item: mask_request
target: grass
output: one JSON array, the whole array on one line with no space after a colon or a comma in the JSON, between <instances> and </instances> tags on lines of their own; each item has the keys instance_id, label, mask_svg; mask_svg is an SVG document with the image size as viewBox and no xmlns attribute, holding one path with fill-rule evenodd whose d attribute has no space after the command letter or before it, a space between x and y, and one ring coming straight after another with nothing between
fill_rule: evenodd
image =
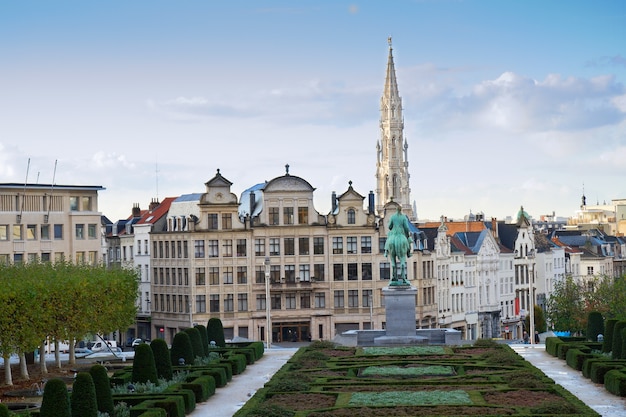
<instances>
[{"instance_id":1,"label":"grass","mask_svg":"<svg viewBox=\"0 0 626 417\"><path fill-rule=\"evenodd\" d=\"M379 406L402 405L465 405L472 404L469 396L465 391L459 390L448 391L436 390L434 391L400 391L378 392L359 392L353 393L349 402L349 406Z\"/></svg>"},{"instance_id":2,"label":"grass","mask_svg":"<svg viewBox=\"0 0 626 417\"><path fill-rule=\"evenodd\" d=\"M366 377L367 376L414 376L427 375L448 376L456 374L452 366L441 366L435 365L431 366L409 367L401 367L393 365L394 366L374 366L368 367L361 371L360 376Z\"/></svg>"},{"instance_id":3,"label":"grass","mask_svg":"<svg viewBox=\"0 0 626 417\"><path fill-rule=\"evenodd\" d=\"M404 347L367 347L363 348L363 353L366 355L434 355L445 354L446 352L444 348L440 346L408 346Z\"/></svg>"}]
</instances>

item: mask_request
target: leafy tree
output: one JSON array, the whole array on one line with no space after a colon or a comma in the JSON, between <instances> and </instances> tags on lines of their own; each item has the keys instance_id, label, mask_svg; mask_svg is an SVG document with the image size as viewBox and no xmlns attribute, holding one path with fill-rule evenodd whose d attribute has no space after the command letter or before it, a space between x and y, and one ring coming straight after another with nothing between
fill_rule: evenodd
<instances>
[{"instance_id":1,"label":"leafy tree","mask_svg":"<svg viewBox=\"0 0 626 417\"><path fill-rule=\"evenodd\" d=\"M195 358L193 354L193 350L189 336L186 332L179 332L175 334L170 351L171 363L174 365L179 365L180 363L179 359L183 359L185 364L189 365L193 364Z\"/></svg>"},{"instance_id":2,"label":"leafy tree","mask_svg":"<svg viewBox=\"0 0 626 417\"><path fill-rule=\"evenodd\" d=\"M42 401L39 413L40 417L71 417L70 401L67 387L64 381L57 378L51 379L45 384Z\"/></svg>"},{"instance_id":3,"label":"leafy tree","mask_svg":"<svg viewBox=\"0 0 626 417\"><path fill-rule=\"evenodd\" d=\"M605 327L604 342L603 340L602 352L606 353L610 353L612 350L613 339L613 335L615 324L619 321L616 319L608 319L606 322Z\"/></svg>"},{"instance_id":4,"label":"leafy tree","mask_svg":"<svg viewBox=\"0 0 626 417\"><path fill-rule=\"evenodd\" d=\"M534 328L536 332L542 333L547 330L546 322L543 309L539 305L534 305ZM530 329L530 317L528 314L525 318L525 322L524 324L526 329Z\"/></svg>"},{"instance_id":5,"label":"leafy tree","mask_svg":"<svg viewBox=\"0 0 626 417\"><path fill-rule=\"evenodd\" d=\"M150 344L153 354L158 378L161 378L167 381L171 380L173 376L172 363L170 353L166 342L162 339L154 339Z\"/></svg>"},{"instance_id":6,"label":"leafy tree","mask_svg":"<svg viewBox=\"0 0 626 417\"><path fill-rule=\"evenodd\" d=\"M587 328L586 335L588 340L595 342L599 334L604 334L604 321L603 317L601 313L597 311L593 311L588 314Z\"/></svg>"},{"instance_id":7,"label":"leafy tree","mask_svg":"<svg viewBox=\"0 0 626 417\"><path fill-rule=\"evenodd\" d=\"M89 372L79 372L76 376L73 384L70 402L71 406L71 413L72 417L97 417L98 412L96 392L93 380Z\"/></svg>"},{"instance_id":8,"label":"leafy tree","mask_svg":"<svg viewBox=\"0 0 626 417\"><path fill-rule=\"evenodd\" d=\"M207 325L207 336L209 342L214 341L218 347L225 347L225 341L223 325L219 318L210 318Z\"/></svg>"},{"instance_id":9,"label":"leafy tree","mask_svg":"<svg viewBox=\"0 0 626 417\"><path fill-rule=\"evenodd\" d=\"M626 276L616 277L604 276L595 280L592 287L587 289L585 296L588 311L599 311L605 318L621 318L626 317Z\"/></svg>"},{"instance_id":10,"label":"leafy tree","mask_svg":"<svg viewBox=\"0 0 626 417\"><path fill-rule=\"evenodd\" d=\"M135 356L133 362L132 382L139 383L145 383L149 381L154 383L158 382L157 370L152 349L149 344L140 344L135 349Z\"/></svg>"},{"instance_id":11,"label":"leafy tree","mask_svg":"<svg viewBox=\"0 0 626 417\"><path fill-rule=\"evenodd\" d=\"M97 364L92 366L89 370L92 378L96 393L96 398L98 411L109 414L109 416L113 416L114 410L114 405L113 401L110 380L106 368L99 364Z\"/></svg>"},{"instance_id":12,"label":"leafy tree","mask_svg":"<svg viewBox=\"0 0 626 417\"><path fill-rule=\"evenodd\" d=\"M207 330L205 326L200 324L201 325L196 325L195 328L199 331L201 340L202 342L204 354L203 356L207 357L209 354L209 343L208 339Z\"/></svg>"},{"instance_id":13,"label":"leafy tree","mask_svg":"<svg viewBox=\"0 0 626 417\"><path fill-rule=\"evenodd\" d=\"M556 281L554 290L548 299L547 304L547 317L552 324L555 330L578 332L584 328L583 323L584 312L583 297L583 291L581 287L571 276L567 276L564 280Z\"/></svg>"}]
</instances>

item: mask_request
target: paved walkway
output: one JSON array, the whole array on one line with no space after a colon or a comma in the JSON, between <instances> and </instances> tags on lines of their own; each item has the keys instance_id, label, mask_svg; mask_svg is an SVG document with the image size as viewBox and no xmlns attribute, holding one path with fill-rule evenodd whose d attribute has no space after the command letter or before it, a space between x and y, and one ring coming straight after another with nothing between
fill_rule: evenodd
<instances>
[{"instance_id":1,"label":"paved walkway","mask_svg":"<svg viewBox=\"0 0 626 417\"><path fill-rule=\"evenodd\" d=\"M198 404L196 409L189 416L194 417L214 416L221 417L230 417L244 405L289 359L296 352L298 347L286 347L274 346L265 352L263 357L252 365L247 367L244 374L234 376L227 386L216 390L215 394L204 403ZM571 369L565 362L546 353L544 344L531 345L519 344L514 344L510 347L524 358L597 412L604 417L626 417L626 400L622 398L611 394L605 390L603 385L595 384L582 376L581 372Z\"/></svg>"},{"instance_id":2,"label":"paved walkway","mask_svg":"<svg viewBox=\"0 0 626 417\"><path fill-rule=\"evenodd\" d=\"M546 352L544 344L531 345L521 344L510 345L516 352L533 365L542 371L549 377L569 391L594 410L604 417L622 417L626 416L626 399L614 395L605 390L603 385L593 383L590 379L583 377L581 372L573 369L568 366L565 361L554 357Z\"/></svg>"}]
</instances>

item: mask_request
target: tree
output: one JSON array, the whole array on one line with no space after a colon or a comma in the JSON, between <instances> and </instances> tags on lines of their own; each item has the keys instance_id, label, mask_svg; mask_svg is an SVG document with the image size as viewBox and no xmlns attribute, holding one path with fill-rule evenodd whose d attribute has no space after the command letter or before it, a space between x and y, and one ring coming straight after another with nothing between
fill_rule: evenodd
<instances>
[{"instance_id":1,"label":"tree","mask_svg":"<svg viewBox=\"0 0 626 417\"><path fill-rule=\"evenodd\" d=\"M612 351L613 337L613 333L615 325L618 321L617 319L608 319L606 322L605 327L604 342L603 340L602 352L606 353L610 353Z\"/></svg>"},{"instance_id":2,"label":"tree","mask_svg":"<svg viewBox=\"0 0 626 417\"><path fill-rule=\"evenodd\" d=\"M588 311L597 311L607 318L622 318L626 317L626 275L616 278L608 276L603 276L595 280L592 287L585 292L585 298Z\"/></svg>"},{"instance_id":3,"label":"tree","mask_svg":"<svg viewBox=\"0 0 626 417\"><path fill-rule=\"evenodd\" d=\"M166 342L162 339L154 339L150 344L153 354L158 378L161 378L167 381L171 380L173 376L172 363L170 353Z\"/></svg>"},{"instance_id":4,"label":"tree","mask_svg":"<svg viewBox=\"0 0 626 417\"><path fill-rule=\"evenodd\" d=\"M220 319L215 317L209 319L207 326L207 335L209 342L214 341L217 346L221 347L225 347L225 341L223 325Z\"/></svg>"},{"instance_id":5,"label":"tree","mask_svg":"<svg viewBox=\"0 0 626 417\"><path fill-rule=\"evenodd\" d=\"M42 417L71 417L71 413L69 396L66 384L63 380L57 378L49 379L45 385L39 416Z\"/></svg>"},{"instance_id":6,"label":"tree","mask_svg":"<svg viewBox=\"0 0 626 417\"><path fill-rule=\"evenodd\" d=\"M133 362L132 382L141 383L151 382L156 384L158 381L157 370L152 349L149 344L139 344L135 349L135 354Z\"/></svg>"},{"instance_id":7,"label":"tree","mask_svg":"<svg viewBox=\"0 0 626 417\"><path fill-rule=\"evenodd\" d=\"M204 350L201 339L200 332L195 328L188 328L184 330L189 336L191 343L193 351L194 358L199 357L204 357Z\"/></svg>"},{"instance_id":8,"label":"tree","mask_svg":"<svg viewBox=\"0 0 626 417\"><path fill-rule=\"evenodd\" d=\"M613 359L622 359L622 338L623 334L622 330L626 329L626 320L621 320L616 322L613 329L612 351L611 355Z\"/></svg>"},{"instance_id":9,"label":"tree","mask_svg":"<svg viewBox=\"0 0 626 417\"><path fill-rule=\"evenodd\" d=\"M79 372L76 376L73 384L71 398L70 402L71 406L71 413L72 417L97 417L98 412L96 392L93 380L89 372Z\"/></svg>"},{"instance_id":10,"label":"tree","mask_svg":"<svg viewBox=\"0 0 626 417\"><path fill-rule=\"evenodd\" d=\"M188 334L184 332L179 332L175 334L170 351L171 363L175 366L180 364L180 360L183 360L184 364L189 365L193 364L195 358L193 355L193 350L190 339Z\"/></svg>"},{"instance_id":11,"label":"tree","mask_svg":"<svg viewBox=\"0 0 626 417\"><path fill-rule=\"evenodd\" d=\"M534 329L539 333L544 333L547 329L546 322L543 309L539 305L534 305ZM530 317L526 316L524 325L526 329L530 329Z\"/></svg>"},{"instance_id":12,"label":"tree","mask_svg":"<svg viewBox=\"0 0 626 417\"><path fill-rule=\"evenodd\" d=\"M195 328L199 331L201 340L203 347L204 354L203 356L207 357L209 354L209 343L208 339L207 330L205 326L200 324L201 325L196 325Z\"/></svg>"},{"instance_id":13,"label":"tree","mask_svg":"<svg viewBox=\"0 0 626 417\"><path fill-rule=\"evenodd\" d=\"M114 408L110 380L106 368L100 364L96 364L89 369L93 382L95 388L97 405L98 411L109 414L109 416L113 416Z\"/></svg>"},{"instance_id":14,"label":"tree","mask_svg":"<svg viewBox=\"0 0 626 417\"><path fill-rule=\"evenodd\" d=\"M574 281L571 276L567 276L564 280L556 281L554 290L548 299L547 306L547 317L555 330L578 332L584 329L583 322L584 313L583 296L583 291L580 285Z\"/></svg>"},{"instance_id":15,"label":"tree","mask_svg":"<svg viewBox=\"0 0 626 417\"><path fill-rule=\"evenodd\" d=\"M593 311L588 314L587 329L586 336L588 340L596 342L599 334L604 334L604 321L603 317L601 313L597 311Z\"/></svg>"}]
</instances>

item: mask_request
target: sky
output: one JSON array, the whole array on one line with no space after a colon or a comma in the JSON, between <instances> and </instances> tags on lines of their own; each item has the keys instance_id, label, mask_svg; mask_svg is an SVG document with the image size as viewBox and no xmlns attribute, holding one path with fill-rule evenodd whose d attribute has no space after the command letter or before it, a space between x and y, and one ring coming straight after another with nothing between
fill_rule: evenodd
<instances>
[{"instance_id":1,"label":"sky","mask_svg":"<svg viewBox=\"0 0 626 417\"><path fill-rule=\"evenodd\" d=\"M218 171L233 184L231 189L239 198L244 189L285 174L285 167L315 187L315 208L323 215L331 210L331 192L344 193L350 182L363 197L376 187L376 145L380 138L380 107L391 35L399 90L403 103L412 199L416 203L418 219L461 219L470 212L501 219L515 215L521 206L535 219L547 213L569 218L579 209L583 189L589 205L626 197L626 1L532 0L261 1L148 0L120 1L0 1L0 182L104 186L99 195L99 210L113 221L129 217L134 203L145 209L151 200L201 192Z\"/></svg>"}]
</instances>

